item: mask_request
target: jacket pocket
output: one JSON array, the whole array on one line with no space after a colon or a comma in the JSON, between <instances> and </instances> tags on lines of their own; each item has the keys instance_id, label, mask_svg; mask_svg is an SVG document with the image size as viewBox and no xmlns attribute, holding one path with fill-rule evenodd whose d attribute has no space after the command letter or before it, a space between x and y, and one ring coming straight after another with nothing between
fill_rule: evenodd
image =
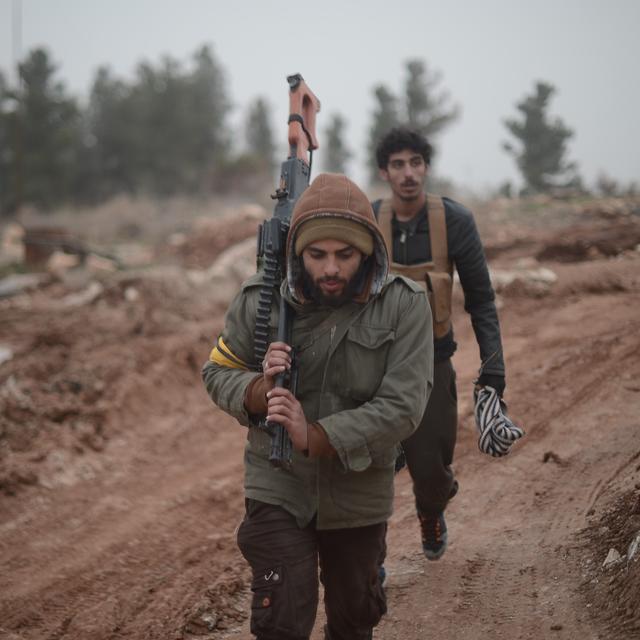
<instances>
[{"instance_id":1,"label":"jacket pocket","mask_svg":"<svg viewBox=\"0 0 640 640\"><path fill-rule=\"evenodd\" d=\"M369 349L376 349L385 343L395 340L395 332L393 329L381 327L375 327L364 325L355 325L350 327L347 333L347 340L354 343Z\"/></svg>"},{"instance_id":2,"label":"jacket pocket","mask_svg":"<svg viewBox=\"0 0 640 640\"><path fill-rule=\"evenodd\" d=\"M354 325L348 330L344 344L343 362L335 364L341 367L343 375L337 377L340 382L335 391L340 395L347 396L360 403L370 400L375 394L384 376L388 350L395 339L395 331L391 329L382 327L372 327L364 325Z\"/></svg>"}]
</instances>

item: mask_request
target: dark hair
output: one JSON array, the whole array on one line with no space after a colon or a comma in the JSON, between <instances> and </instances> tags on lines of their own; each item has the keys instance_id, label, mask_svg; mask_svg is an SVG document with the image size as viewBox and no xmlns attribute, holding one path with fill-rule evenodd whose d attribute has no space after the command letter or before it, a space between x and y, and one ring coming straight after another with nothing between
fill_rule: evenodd
<instances>
[{"instance_id":1,"label":"dark hair","mask_svg":"<svg viewBox=\"0 0 640 640\"><path fill-rule=\"evenodd\" d=\"M379 142L376 149L376 158L379 169L386 169L391 155L408 149L422 156L426 165L430 165L431 157L433 149L425 137L417 131L404 127L397 127L390 130Z\"/></svg>"}]
</instances>

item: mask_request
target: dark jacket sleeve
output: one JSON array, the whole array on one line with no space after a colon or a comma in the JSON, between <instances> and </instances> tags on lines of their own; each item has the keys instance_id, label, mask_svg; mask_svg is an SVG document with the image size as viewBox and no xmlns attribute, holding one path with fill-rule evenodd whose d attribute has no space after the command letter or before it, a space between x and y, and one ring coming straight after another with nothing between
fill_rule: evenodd
<instances>
[{"instance_id":1,"label":"dark jacket sleeve","mask_svg":"<svg viewBox=\"0 0 640 640\"><path fill-rule=\"evenodd\" d=\"M479 346L481 362L481 371L486 374L504 376L505 371L499 322L495 302L495 297L481 240L473 217L470 211L458 203L445 197L445 206L449 254L456 267L464 295L465 309L470 315L473 328Z\"/></svg>"}]
</instances>

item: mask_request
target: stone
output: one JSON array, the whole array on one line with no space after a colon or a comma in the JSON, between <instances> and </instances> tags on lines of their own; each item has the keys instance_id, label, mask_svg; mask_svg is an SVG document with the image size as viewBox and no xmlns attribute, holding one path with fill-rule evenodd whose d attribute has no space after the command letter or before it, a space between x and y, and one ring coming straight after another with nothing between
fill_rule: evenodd
<instances>
[{"instance_id":1,"label":"stone","mask_svg":"<svg viewBox=\"0 0 640 640\"><path fill-rule=\"evenodd\" d=\"M78 255L69 254L59 250L57 250L52 253L47 262L46 267L47 272L54 274L60 274L79 265L80 259Z\"/></svg>"},{"instance_id":2,"label":"stone","mask_svg":"<svg viewBox=\"0 0 640 640\"><path fill-rule=\"evenodd\" d=\"M61 301L61 305L65 307L77 307L86 305L91 303L99 297L104 292L104 286L99 282L93 280L85 290L80 292L67 294Z\"/></svg>"},{"instance_id":3,"label":"stone","mask_svg":"<svg viewBox=\"0 0 640 640\"><path fill-rule=\"evenodd\" d=\"M619 552L615 548L611 548L608 553L608 554L603 563L603 568L607 568L616 564L620 562L622 558Z\"/></svg>"},{"instance_id":4,"label":"stone","mask_svg":"<svg viewBox=\"0 0 640 640\"><path fill-rule=\"evenodd\" d=\"M627 556L627 560L630 561L637 555L640 548L640 531L639 531L628 547Z\"/></svg>"},{"instance_id":5,"label":"stone","mask_svg":"<svg viewBox=\"0 0 640 640\"><path fill-rule=\"evenodd\" d=\"M4 345L0 345L0 365L11 360L13 357L13 353L12 349Z\"/></svg>"},{"instance_id":6,"label":"stone","mask_svg":"<svg viewBox=\"0 0 640 640\"><path fill-rule=\"evenodd\" d=\"M35 289L47 282L51 277L47 274L34 273L30 274L24 274L13 274L5 277L0 280L0 298L5 297L9 297L17 294Z\"/></svg>"},{"instance_id":7,"label":"stone","mask_svg":"<svg viewBox=\"0 0 640 640\"><path fill-rule=\"evenodd\" d=\"M241 283L256 272L256 243L255 238L251 237L244 241L236 244L225 250L205 273L205 277L197 279L207 283L209 287L209 295L216 301L228 303L237 292ZM196 281L192 274L191 278L195 285Z\"/></svg>"}]
</instances>

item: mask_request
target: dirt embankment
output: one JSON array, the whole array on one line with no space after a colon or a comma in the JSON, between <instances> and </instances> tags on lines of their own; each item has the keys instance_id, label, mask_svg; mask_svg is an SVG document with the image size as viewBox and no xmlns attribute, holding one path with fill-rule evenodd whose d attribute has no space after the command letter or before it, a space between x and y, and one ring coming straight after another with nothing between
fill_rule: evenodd
<instances>
[{"instance_id":1,"label":"dirt embankment","mask_svg":"<svg viewBox=\"0 0 640 640\"><path fill-rule=\"evenodd\" d=\"M198 372L222 323L224 307L213 298L204 280L191 281L176 267L108 276L85 304L71 303L60 283L0 301L0 344L12 353L0 366L0 637L14 640L135 638L156 640L248 638L249 575L235 545L234 532L242 513L242 428L211 405L202 388ZM461 416L456 466L462 489L447 511L451 545L441 562L428 563L421 555L408 473L398 475L396 509L390 524L388 570L389 612L376 632L375 638L534 638L630 640L640 635L640 552L632 548L640 533L640 265L640 232L636 216L580 220L580 230L532 229L518 219L513 224L482 227L496 280L509 273L498 288L507 365L509 411L528 433L507 458L496 460L479 453L472 418L471 391L478 364L477 348L459 293L456 298L457 369ZM612 548L621 557L602 567ZM175 246L189 255L187 238ZM601 248L579 252L575 245Z\"/></svg>"}]
</instances>

